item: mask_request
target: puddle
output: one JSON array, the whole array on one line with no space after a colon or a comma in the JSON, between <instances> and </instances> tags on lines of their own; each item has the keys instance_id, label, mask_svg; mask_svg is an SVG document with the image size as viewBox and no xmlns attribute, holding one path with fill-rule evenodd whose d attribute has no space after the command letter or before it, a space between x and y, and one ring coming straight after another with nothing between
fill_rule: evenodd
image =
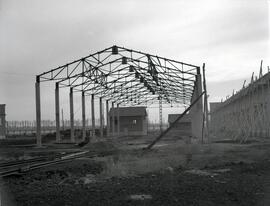
<instances>
[{"instance_id":1,"label":"puddle","mask_svg":"<svg viewBox=\"0 0 270 206\"><path fill-rule=\"evenodd\" d=\"M136 195L131 195L130 194L129 199L133 200L137 200L141 201L146 200L151 200L152 198L152 196L151 195L143 194L134 194Z\"/></svg>"},{"instance_id":2,"label":"puddle","mask_svg":"<svg viewBox=\"0 0 270 206\"><path fill-rule=\"evenodd\" d=\"M221 169L213 170L211 171L218 173L225 173L231 171L231 169L229 168L224 168L226 169Z\"/></svg>"},{"instance_id":3,"label":"puddle","mask_svg":"<svg viewBox=\"0 0 270 206\"><path fill-rule=\"evenodd\" d=\"M213 177L217 175L218 175L218 174L210 172L203 170L191 169L193 170L188 170L184 172L186 173L202 176L208 176Z\"/></svg>"},{"instance_id":4,"label":"puddle","mask_svg":"<svg viewBox=\"0 0 270 206\"><path fill-rule=\"evenodd\" d=\"M230 168L227 168L223 169L219 169L208 171L210 170L204 170L194 169L185 171L185 173L186 173L202 176L208 176L213 177L218 175L222 173L225 173L231 171L231 169Z\"/></svg>"},{"instance_id":5,"label":"puddle","mask_svg":"<svg viewBox=\"0 0 270 206\"><path fill-rule=\"evenodd\" d=\"M169 145L170 144L161 143L159 144L155 144L155 147L161 147Z\"/></svg>"}]
</instances>

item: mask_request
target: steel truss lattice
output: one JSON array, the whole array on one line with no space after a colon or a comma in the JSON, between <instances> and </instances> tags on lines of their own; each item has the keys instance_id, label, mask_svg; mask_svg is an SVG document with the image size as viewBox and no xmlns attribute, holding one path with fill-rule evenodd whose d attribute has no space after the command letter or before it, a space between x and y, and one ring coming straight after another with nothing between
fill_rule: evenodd
<instances>
[{"instance_id":1,"label":"steel truss lattice","mask_svg":"<svg viewBox=\"0 0 270 206\"><path fill-rule=\"evenodd\" d=\"M75 92L84 92L84 95L95 95L95 97L101 97L109 101L125 106L142 105L148 103L159 103L160 99L164 103L179 104L186 106L190 105L195 85L197 73L199 74L200 67L194 65L165 58L154 55L117 46L113 46L79 59L41 74L37 76L37 82L55 81L59 88L70 87Z\"/></svg>"}]
</instances>

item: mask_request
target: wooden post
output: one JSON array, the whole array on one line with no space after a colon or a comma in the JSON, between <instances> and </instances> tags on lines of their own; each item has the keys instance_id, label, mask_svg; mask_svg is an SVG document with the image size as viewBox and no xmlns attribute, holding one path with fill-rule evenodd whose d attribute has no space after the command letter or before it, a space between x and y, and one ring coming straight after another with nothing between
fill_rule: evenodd
<instances>
[{"instance_id":1,"label":"wooden post","mask_svg":"<svg viewBox=\"0 0 270 206\"><path fill-rule=\"evenodd\" d=\"M120 117L119 104L117 104L117 135L119 138L120 134Z\"/></svg>"},{"instance_id":2,"label":"wooden post","mask_svg":"<svg viewBox=\"0 0 270 206\"><path fill-rule=\"evenodd\" d=\"M106 114L107 128L107 138L109 136L110 130L110 123L109 108L109 100L106 100Z\"/></svg>"},{"instance_id":3,"label":"wooden post","mask_svg":"<svg viewBox=\"0 0 270 206\"><path fill-rule=\"evenodd\" d=\"M36 100L36 141L37 147L41 147L42 146L41 131L41 112L40 95L40 80L39 76L36 76L35 90Z\"/></svg>"},{"instance_id":4,"label":"wooden post","mask_svg":"<svg viewBox=\"0 0 270 206\"><path fill-rule=\"evenodd\" d=\"M59 109L60 111L59 100L59 85L57 82L55 85L55 113L56 117L55 115L56 119L56 142L60 142L61 141L60 132L60 113Z\"/></svg>"},{"instance_id":5,"label":"wooden post","mask_svg":"<svg viewBox=\"0 0 270 206\"><path fill-rule=\"evenodd\" d=\"M71 142L75 142L74 129L74 112L73 97L73 88L70 88L70 136Z\"/></svg>"},{"instance_id":6,"label":"wooden post","mask_svg":"<svg viewBox=\"0 0 270 206\"><path fill-rule=\"evenodd\" d=\"M203 142L202 132L203 114L203 103L202 99L203 98L199 99L195 106L191 108L190 113L191 117L192 131L192 136L202 140ZM191 100L192 103L202 92L202 83L201 78L200 69L198 66L197 71L196 80L194 84L195 84L194 89Z\"/></svg>"},{"instance_id":7,"label":"wooden post","mask_svg":"<svg viewBox=\"0 0 270 206\"><path fill-rule=\"evenodd\" d=\"M99 101L100 107L100 137L103 138L103 109L102 102L102 98L101 96L99 100L101 101Z\"/></svg>"},{"instance_id":8,"label":"wooden post","mask_svg":"<svg viewBox=\"0 0 270 206\"><path fill-rule=\"evenodd\" d=\"M115 120L114 107L114 102L112 102L112 136L116 135L115 134Z\"/></svg>"},{"instance_id":9,"label":"wooden post","mask_svg":"<svg viewBox=\"0 0 270 206\"><path fill-rule=\"evenodd\" d=\"M267 81L267 87L265 96L266 98L266 103L267 109L266 107L267 115L266 113L267 121L266 127L267 129L267 135L269 138L270 132L270 116L269 118L270 110L270 103L269 99L270 95L269 96L270 90L270 84L269 86L270 82L268 78ZM268 67L268 71L269 73L269 69Z\"/></svg>"},{"instance_id":10,"label":"wooden post","mask_svg":"<svg viewBox=\"0 0 270 206\"><path fill-rule=\"evenodd\" d=\"M82 92L82 141L84 141L86 136L86 128L85 113L85 94L83 90Z\"/></svg>"},{"instance_id":11,"label":"wooden post","mask_svg":"<svg viewBox=\"0 0 270 206\"><path fill-rule=\"evenodd\" d=\"M91 111L92 115L92 138L95 139L95 116L94 101L94 94L92 94L91 103L91 107L92 111L91 109L92 113Z\"/></svg>"},{"instance_id":12,"label":"wooden post","mask_svg":"<svg viewBox=\"0 0 270 206\"><path fill-rule=\"evenodd\" d=\"M209 136L209 123L208 119L209 121L208 112L208 103L207 90L206 86L205 69L205 63L203 63L203 68L202 66L203 72L203 85L205 94L204 95L204 103L203 124L202 133L202 137L207 137L208 143L210 143Z\"/></svg>"}]
</instances>

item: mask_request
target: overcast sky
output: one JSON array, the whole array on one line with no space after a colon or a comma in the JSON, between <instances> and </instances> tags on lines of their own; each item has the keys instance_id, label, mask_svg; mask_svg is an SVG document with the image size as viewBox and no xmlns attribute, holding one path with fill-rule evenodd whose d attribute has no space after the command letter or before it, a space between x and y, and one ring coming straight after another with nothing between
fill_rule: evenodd
<instances>
[{"instance_id":1,"label":"overcast sky","mask_svg":"<svg viewBox=\"0 0 270 206\"><path fill-rule=\"evenodd\" d=\"M28 119L35 119L35 106L34 89L35 75L115 44L121 46L143 51L201 66L205 61L210 100L217 101L232 93L232 89L240 89L245 79L250 79L252 72L259 73L260 60L264 59L264 73L270 64L269 53L269 0L170 0L106 0L0 0L0 102L7 105L7 120ZM54 91L42 86L42 118L52 118L54 113ZM67 97L62 97L61 103L67 107Z\"/></svg>"}]
</instances>

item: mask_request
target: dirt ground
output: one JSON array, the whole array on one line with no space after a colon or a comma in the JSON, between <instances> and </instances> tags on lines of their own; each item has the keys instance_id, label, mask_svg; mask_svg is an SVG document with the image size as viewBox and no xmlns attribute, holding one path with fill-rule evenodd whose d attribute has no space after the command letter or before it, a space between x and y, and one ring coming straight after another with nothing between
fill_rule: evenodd
<instances>
[{"instance_id":1,"label":"dirt ground","mask_svg":"<svg viewBox=\"0 0 270 206\"><path fill-rule=\"evenodd\" d=\"M136 205L199 205L203 206L220 205L270 205L270 140L262 139L245 144L241 144L231 141L220 141L209 144L202 144L193 140L191 144L187 144L183 141L175 138L166 138L149 151L142 150L151 140L154 136L140 138L130 137L116 138L90 144L81 149L73 145L47 145L43 148L39 149L32 147L9 147L5 146L0 149L0 162L10 159L26 159L30 157L86 150L100 152L111 151L108 155L91 158L87 156L73 161L36 170L20 175L1 178L1 191L2 205Z\"/></svg>"}]
</instances>

